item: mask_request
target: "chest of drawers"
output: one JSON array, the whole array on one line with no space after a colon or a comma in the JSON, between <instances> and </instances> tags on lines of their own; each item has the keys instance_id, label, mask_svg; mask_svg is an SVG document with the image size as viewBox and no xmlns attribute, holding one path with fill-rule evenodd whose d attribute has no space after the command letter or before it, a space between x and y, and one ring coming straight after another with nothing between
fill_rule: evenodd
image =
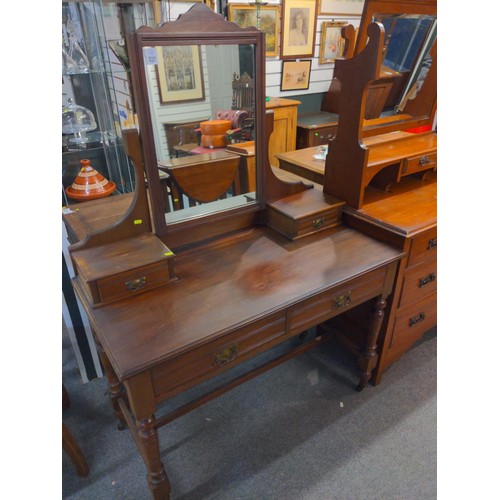
<instances>
[{"instance_id":1,"label":"chest of drawers","mask_svg":"<svg viewBox=\"0 0 500 500\"><path fill-rule=\"evenodd\" d=\"M343 206L343 218L348 224L372 236L396 246L406 252L407 256L401 260L397 273L393 296L388 303L388 310L379 339L379 360L372 377L373 383L379 383L385 370L405 353L424 333L437 324L437 219L436 215L437 201L437 185L434 177L425 181L408 178L385 195L374 194L371 198L369 190L362 210ZM351 317L334 320L332 326L339 330L339 336L350 343L356 335L355 326L364 313L361 309L351 311Z\"/></svg>"}]
</instances>

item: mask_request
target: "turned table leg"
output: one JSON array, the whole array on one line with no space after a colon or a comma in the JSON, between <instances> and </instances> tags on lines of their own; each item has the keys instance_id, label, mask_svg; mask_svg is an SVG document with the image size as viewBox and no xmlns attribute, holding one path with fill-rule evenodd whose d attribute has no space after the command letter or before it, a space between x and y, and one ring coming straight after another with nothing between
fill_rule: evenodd
<instances>
[{"instance_id":1,"label":"turned table leg","mask_svg":"<svg viewBox=\"0 0 500 500\"><path fill-rule=\"evenodd\" d=\"M356 390L361 391L366 385L376 364L378 356L377 353L377 342L382 323L384 316L384 309L386 305L386 302L383 296L379 296L374 301L372 310L370 314L370 321L365 345L362 350L361 354L358 358L358 365L360 369L360 380Z\"/></svg>"},{"instance_id":2,"label":"turned table leg","mask_svg":"<svg viewBox=\"0 0 500 500\"><path fill-rule=\"evenodd\" d=\"M142 419L136 421L140 450L148 470L147 477L149 488L155 500L168 500L170 497L170 484L160 457L160 453L158 435L155 425L155 417L153 414L151 417Z\"/></svg>"},{"instance_id":3,"label":"turned table leg","mask_svg":"<svg viewBox=\"0 0 500 500\"><path fill-rule=\"evenodd\" d=\"M126 422L118 402L119 398L126 398L126 393L124 389L112 367L108 357L99 344L97 344L99 357L103 366L108 386L108 392L112 405L114 414L118 420L117 429L122 430L126 428Z\"/></svg>"}]
</instances>

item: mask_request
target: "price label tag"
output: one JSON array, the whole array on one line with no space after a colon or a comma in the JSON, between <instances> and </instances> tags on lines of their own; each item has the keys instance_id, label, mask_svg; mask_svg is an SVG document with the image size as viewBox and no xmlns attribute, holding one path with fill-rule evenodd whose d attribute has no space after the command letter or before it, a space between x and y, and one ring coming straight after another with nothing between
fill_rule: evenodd
<instances>
[{"instance_id":1,"label":"price label tag","mask_svg":"<svg viewBox=\"0 0 500 500\"><path fill-rule=\"evenodd\" d=\"M157 52L155 48L153 47L147 47L149 48L145 48L144 52L145 62L146 65L157 65L158 63L157 56Z\"/></svg>"}]
</instances>

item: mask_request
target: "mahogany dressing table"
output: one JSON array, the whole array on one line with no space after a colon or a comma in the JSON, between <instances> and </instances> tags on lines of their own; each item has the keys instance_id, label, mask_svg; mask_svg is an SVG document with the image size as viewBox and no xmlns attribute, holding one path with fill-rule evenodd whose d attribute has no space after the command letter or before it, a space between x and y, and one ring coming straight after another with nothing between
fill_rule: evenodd
<instances>
[{"instance_id":1,"label":"mahogany dressing table","mask_svg":"<svg viewBox=\"0 0 500 500\"><path fill-rule=\"evenodd\" d=\"M88 204L65 218L66 223L77 225L70 234L77 235L88 228L89 234L70 248L76 275L72 283L89 317L107 379L113 410L121 426L129 429L144 460L149 488L154 499L169 499L171 488L160 454L158 428L237 385L331 338L327 331L294 347L288 352L165 415L157 415L158 404L313 327L365 303L368 312L363 319L363 347L356 353L360 374L358 389L365 387L377 362L377 342L386 303L391 293L400 260L406 252L341 223L343 200L299 179L287 181L273 173L266 149L273 127L273 114L264 110L264 34L251 27L243 29L226 21L203 4L196 4L184 15L155 29L143 26L128 39L133 80L141 127L140 148L138 135L130 134L127 152L136 169L136 191L125 214L106 228L101 216L95 226L85 215L95 213ZM239 45L249 45L254 55L251 63L256 84L255 107L255 191L236 195L229 211L216 202L206 204L204 214L182 218L181 210L173 223L164 212L158 164L168 159L160 158L155 140L154 101L151 93L157 85L155 67L158 58L187 45L191 54L193 46L203 57L212 57L215 46L226 60L239 53ZM204 87L207 92L217 75L207 74ZM101 203L115 206L122 203L118 195ZM147 190L144 178L143 161L147 180Z\"/></svg>"}]
</instances>

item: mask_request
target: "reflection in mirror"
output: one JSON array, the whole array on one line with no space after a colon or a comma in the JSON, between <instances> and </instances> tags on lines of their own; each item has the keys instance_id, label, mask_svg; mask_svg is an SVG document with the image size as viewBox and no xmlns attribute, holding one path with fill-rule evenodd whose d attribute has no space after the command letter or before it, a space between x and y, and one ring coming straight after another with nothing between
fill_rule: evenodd
<instances>
[{"instance_id":1,"label":"reflection in mirror","mask_svg":"<svg viewBox=\"0 0 500 500\"><path fill-rule=\"evenodd\" d=\"M437 32L437 26L436 17L431 15L403 14L375 14L372 20L384 24L385 34L383 49L382 77L387 78L387 96L381 117L401 112L408 101L415 99L424 81L432 61L430 50L435 40Z\"/></svg>"},{"instance_id":2,"label":"reflection in mirror","mask_svg":"<svg viewBox=\"0 0 500 500\"><path fill-rule=\"evenodd\" d=\"M254 140L255 92L253 82L255 54L253 45L221 45L172 45L143 47L143 53L147 77L148 96L156 153L164 195L164 210L167 223L176 222L256 202L256 177L254 156L255 146Z\"/></svg>"}]
</instances>

